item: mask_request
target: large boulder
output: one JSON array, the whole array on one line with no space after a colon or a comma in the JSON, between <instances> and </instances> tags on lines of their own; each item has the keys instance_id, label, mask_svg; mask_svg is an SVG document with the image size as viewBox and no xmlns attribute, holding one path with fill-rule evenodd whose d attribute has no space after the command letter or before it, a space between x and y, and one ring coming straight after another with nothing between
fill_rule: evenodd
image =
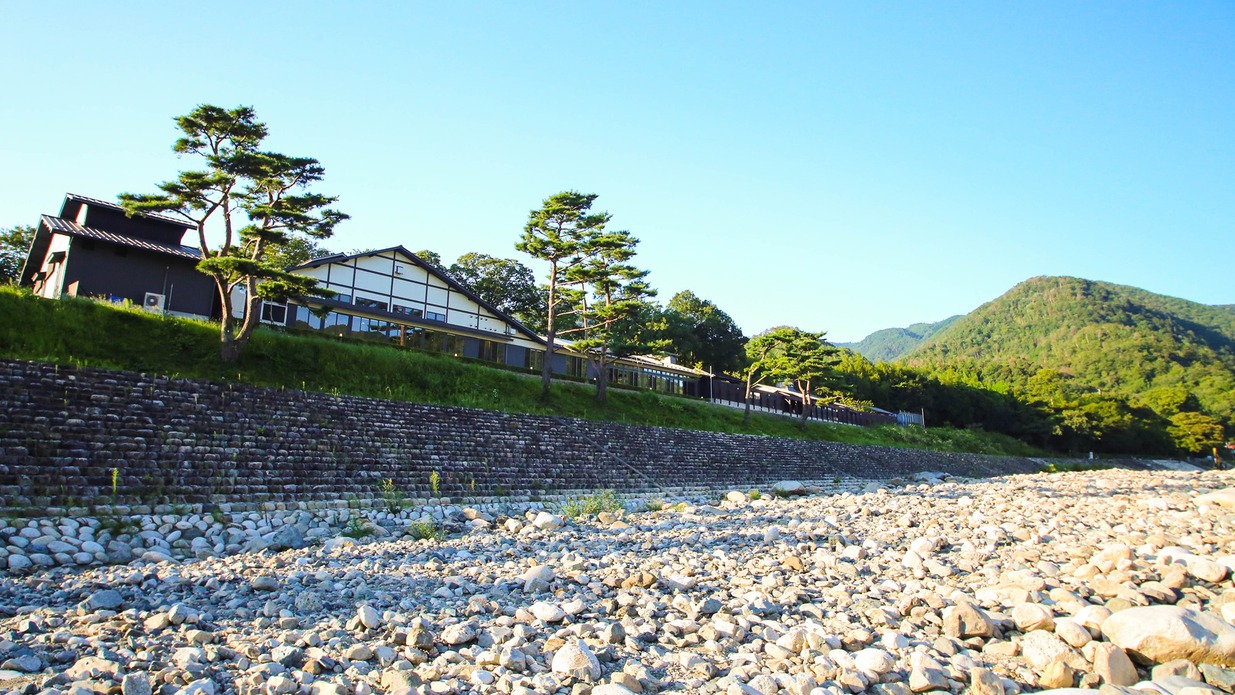
<instances>
[{"instance_id":1,"label":"large boulder","mask_svg":"<svg viewBox=\"0 0 1235 695\"><path fill-rule=\"evenodd\" d=\"M944 630L947 635L961 639L966 639L972 637L980 637L984 638L992 636L995 630L994 621L980 608L967 602L961 602L945 609L943 613Z\"/></svg>"},{"instance_id":2,"label":"large boulder","mask_svg":"<svg viewBox=\"0 0 1235 695\"><path fill-rule=\"evenodd\" d=\"M601 673L601 668L597 658L580 639L566 644L556 651L551 662L551 670L555 673L574 677L585 682L594 682L600 679Z\"/></svg>"},{"instance_id":3,"label":"large boulder","mask_svg":"<svg viewBox=\"0 0 1235 695\"><path fill-rule=\"evenodd\" d=\"M1220 490L1200 495L1195 498L1195 502L1199 505L1207 505L1224 507L1229 508L1235 508L1235 487Z\"/></svg>"},{"instance_id":4,"label":"large boulder","mask_svg":"<svg viewBox=\"0 0 1235 695\"><path fill-rule=\"evenodd\" d=\"M1151 606L1130 608L1115 613L1102 624L1102 632L1106 639L1127 651L1132 657L1147 663L1164 663L1179 659L1186 659L1194 663L1206 663L1228 667L1235 666L1235 627L1214 616L1177 606Z\"/></svg>"},{"instance_id":5,"label":"large boulder","mask_svg":"<svg viewBox=\"0 0 1235 695\"><path fill-rule=\"evenodd\" d=\"M790 480L776 482L772 487L773 494L783 497L807 495L808 492L804 484L798 481Z\"/></svg>"}]
</instances>

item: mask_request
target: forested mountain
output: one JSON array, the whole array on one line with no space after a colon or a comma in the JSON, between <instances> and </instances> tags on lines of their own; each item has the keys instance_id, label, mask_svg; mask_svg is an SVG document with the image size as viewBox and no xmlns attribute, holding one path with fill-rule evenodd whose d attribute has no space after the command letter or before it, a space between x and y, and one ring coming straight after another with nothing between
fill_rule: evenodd
<instances>
[{"instance_id":1,"label":"forested mountain","mask_svg":"<svg viewBox=\"0 0 1235 695\"><path fill-rule=\"evenodd\" d=\"M1015 396L1021 401L1036 404L1056 414L1055 437L1073 437L1068 446L1100 441L1110 450L1131 451L1160 448L1166 435L1176 447L1204 451L1217 435L1214 428L1235 424L1235 310L1231 305L1211 306L1151 293L1137 288L1068 277L1036 277L1025 282L956 321L898 359L903 366Z\"/></svg>"},{"instance_id":2,"label":"forested mountain","mask_svg":"<svg viewBox=\"0 0 1235 695\"><path fill-rule=\"evenodd\" d=\"M904 328L889 328L873 332L861 341L848 343L836 343L840 347L848 348L872 361L890 361L915 348L958 319L959 315L934 323L916 323Z\"/></svg>"}]
</instances>

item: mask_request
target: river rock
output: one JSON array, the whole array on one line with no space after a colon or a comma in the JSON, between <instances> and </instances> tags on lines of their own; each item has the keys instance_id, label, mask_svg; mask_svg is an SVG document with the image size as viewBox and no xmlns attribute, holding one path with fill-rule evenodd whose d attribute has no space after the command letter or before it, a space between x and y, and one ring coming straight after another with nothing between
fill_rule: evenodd
<instances>
[{"instance_id":1,"label":"river rock","mask_svg":"<svg viewBox=\"0 0 1235 695\"><path fill-rule=\"evenodd\" d=\"M601 669L598 659L582 640L575 640L564 645L555 652L551 664L551 670L555 673L571 676L589 682L598 681L601 675Z\"/></svg>"},{"instance_id":2,"label":"river rock","mask_svg":"<svg viewBox=\"0 0 1235 695\"><path fill-rule=\"evenodd\" d=\"M1235 627L1214 616L1177 606L1150 606L1130 608L1115 613L1102 624L1102 634L1112 643L1124 649L1132 656L1148 663L1164 663L1177 659L1186 659L1194 663L1205 663L1228 667L1235 666Z\"/></svg>"}]
</instances>

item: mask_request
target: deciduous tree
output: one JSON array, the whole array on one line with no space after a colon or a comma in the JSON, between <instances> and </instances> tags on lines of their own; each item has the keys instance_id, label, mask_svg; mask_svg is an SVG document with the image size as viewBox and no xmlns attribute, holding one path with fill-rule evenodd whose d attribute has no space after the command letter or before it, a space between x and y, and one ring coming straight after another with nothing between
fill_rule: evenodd
<instances>
[{"instance_id":1,"label":"deciduous tree","mask_svg":"<svg viewBox=\"0 0 1235 695\"><path fill-rule=\"evenodd\" d=\"M7 229L0 230L0 283L16 283L19 279L19 275L24 264L37 230L34 226L18 225Z\"/></svg>"},{"instance_id":2,"label":"deciduous tree","mask_svg":"<svg viewBox=\"0 0 1235 695\"><path fill-rule=\"evenodd\" d=\"M447 271L450 276L467 286L483 299L502 311L513 316L525 325L535 330L544 330L546 293L537 286L534 273L530 268L512 259L501 259L479 253L469 252L459 257Z\"/></svg>"},{"instance_id":3,"label":"deciduous tree","mask_svg":"<svg viewBox=\"0 0 1235 695\"><path fill-rule=\"evenodd\" d=\"M316 279L290 274L271 260L269 252L287 245L290 239L300 235L316 240L328 238L346 215L329 207L338 199L306 190L324 177L324 169L317 160L263 151L259 147L269 131L249 106L229 109L204 104L175 120L183 135L173 146L175 152L193 158L202 168L181 172L176 179L158 184L158 194L121 194L121 203L128 213L157 212L179 216L195 228L202 257L197 268L215 280L222 310L220 331L222 360L229 363L235 362L260 320L258 305L262 298L281 302L296 296L333 294L317 287ZM233 290L244 290L244 318L236 319L233 309ZM212 249L207 240L208 226L218 226L223 242Z\"/></svg>"},{"instance_id":4,"label":"deciduous tree","mask_svg":"<svg viewBox=\"0 0 1235 695\"><path fill-rule=\"evenodd\" d=\"M675 344L674 348L682 350L678 353L684 362L719 373L730 373L741 369L744 359L745 336L732 318L710 301L699 297L687 289L674 295L667 306L667 311L675 313L682 317L689 326L693 340Z\"/></svg>"}]
</instances>

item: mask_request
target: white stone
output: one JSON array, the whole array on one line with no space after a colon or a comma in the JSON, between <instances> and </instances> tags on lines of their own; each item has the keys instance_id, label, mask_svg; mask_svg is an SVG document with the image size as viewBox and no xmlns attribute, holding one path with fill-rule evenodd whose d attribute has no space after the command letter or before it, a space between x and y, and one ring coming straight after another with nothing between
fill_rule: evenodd
<instances>
[{"instance_id":1,"label":"white stone","mask_svg":"<svg viewBox=\"0 0 1235 695\"><path fill-rule=\"evenodd\" d=\"M598 660L585 643L580 640L575 640L564 645L555 652L551 664L551 670L557 674L574 676L593 683L601 677L601 668Z\"/></svg>"},{"instance_id":2,"label":"white stone","mask_svg":"<svg viewBox=\"0 0 1235 695\"><path fill-rule=\"evenodd\" d=\"M1102 633L1109 641L1126 650L1132 655L1154 663L1163 663L1178 659L1187 659L1195 663L1206 663L1229 667L1235 666L1235 627L1215 616L1176 606L1151 606L1131 608L1115 613L1102 624Z\"/></svg>"}]
</instances>

